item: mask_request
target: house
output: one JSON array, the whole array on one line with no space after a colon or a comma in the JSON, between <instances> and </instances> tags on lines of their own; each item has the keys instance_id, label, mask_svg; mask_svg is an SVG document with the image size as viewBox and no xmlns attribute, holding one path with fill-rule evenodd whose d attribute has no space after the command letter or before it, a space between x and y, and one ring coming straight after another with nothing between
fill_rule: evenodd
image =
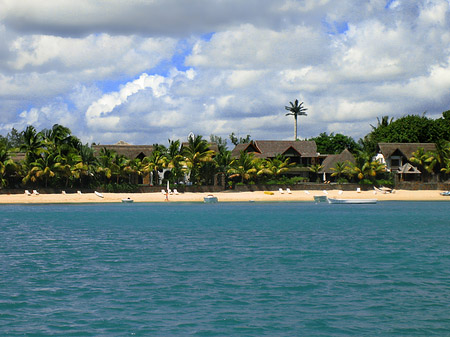
<instances>
[{"instance_id":1,"label":"house","mask_svg":"<svg viewBox=\"0 0 450 337\"><path fill-rule=\"evenodd\" d=\"M317 153L317 147L315 141L289 141L267 140L256 140L248 143L236 145L231 154L232 158L239 158L241 151L254 154L256 158L271 159L279 155L289 158L291 163L295 163L297 167L290 168L287 174L308 177L311 173L308 168L310 166L319 163L319 153Z\"/></svg>"},{"instance_id":2,"label":"house","mask_svg":"<svg viewBox=\"0 0 450 337\"><path fill-rule=\"evenodd\" d=\"M436 145L433 143L379 143L377 146L377 154L373 159L378 161L386 165L386 171L390 172L394 172L398 174L397 178L401 180L415 180L419 179L421 175L421 171L408 160L413 156L413 152L416 152L419 148L423 148L425 152L432 151L436 151Z\"/></svg>"},{"instance_id":3,"label":"house","mask_svg":"<svg viewBox=\"0 0 450 337\"><path fill-rule=\"evenodd\" d=\"M353 154L347 149L345 149L339 154L327 155L322 164L323 168L318 172L323 175L322 176L323 181L332 181L337 180L333 177L330 175L336 171L332 169L336 166L337 163L343 163L348 162L355 163L355 158Z\"/></svg>"},{"instance_id":4,"label":"house","mask_svg":"<svg viewBox=\"0 0 450 337\"><path fill-rule=\"evenodd\" d=\"M436 145L433 143L379 143L377 146L377 156L373 159L375 159L386 165L386 170L390 172L396 171L405 164L409 163L409 159L413 156L413 152L416 152L419 148L423 148L425 152L432 151L436 151Z\"/></svg>"}]
</instances>

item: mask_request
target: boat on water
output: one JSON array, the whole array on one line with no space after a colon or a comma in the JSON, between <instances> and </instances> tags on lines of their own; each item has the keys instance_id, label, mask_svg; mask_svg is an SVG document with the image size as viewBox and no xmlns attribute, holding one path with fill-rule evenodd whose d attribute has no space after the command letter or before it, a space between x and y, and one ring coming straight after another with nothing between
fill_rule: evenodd
<instances>
[{"instance_id":1,"label":"boat on water","mask_svg":"<svg viewBox=\"0 0 450 337\"><path fill-rule=\"evenodd\" d=\"M344 199L328 198L328 203L333 204L375 204L377 203L377 199Z\"/></svg>"},{"instance_id":2,"label":"boat on water","mask_svg":"<svg viewBox=\"0 0 450 337\"><path fill-rule=\"evenodd\" d=\"M125 198L127 199L122 199L122 203L133 203L134 201L134 200L130 198Z\"/></svg>"},{"instance_id":3,"label":"boat on water","mask_svg":"<svg viewBox=\"0 0 450 337\"><path fill-rule=\"evenodd\" d=\"M218 198L214 196L211 194L205 197L204 198L204 203L218 203Z\"/></svg>"},{"instance_id":4,"label":"boat on water","mask_svg":"<svg viewBox=\"0 0 450 337\"><path fill-rule=\"evenodd\" d=\"M324 196L320 195L315 195L314 198L315 203L322 203L322 202L326 203L328 200L328 198L325 194Z\"/></svg>"},{"instance_id":5,"label":"boat on water","mask_svg":"<svg viewBox=\"0 0 450 337\"><path fill-rule=\"evenodd\" d=\"M444 192L439 193L443 196L450 196L450 191L446 191Z\"/></svg>"}]
</instances>

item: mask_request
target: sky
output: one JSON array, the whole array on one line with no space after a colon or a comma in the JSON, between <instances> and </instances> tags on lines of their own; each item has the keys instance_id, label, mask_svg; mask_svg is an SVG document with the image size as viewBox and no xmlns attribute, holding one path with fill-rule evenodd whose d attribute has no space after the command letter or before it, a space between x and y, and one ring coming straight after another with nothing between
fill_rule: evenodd
<instances>
[{"instance_id":1,"label":"sky","mask_svg":"<svg viewBox=\"0 0 450 337\"><path fill-rule=\"evenodd\" d=\"M297 99L307 108L307 116L298 117L298 134L301 139L314 137L322 133L341 133L357 140L367 134L382 115L397 118L410 114L424 114L431 118L439 118L443 112L450 109L450 0L101 0L0 0L0 134L5 135L14 128L20 131L31 125L40 130L59 124L66 126L85 143L112 144L122 140L131 144L168 144L168 139L185 141L191 132L208 138L212 134L226 138L232 133L243 138L248 134L255 140L294 140L294 118L286 115L285 106Z\"/></svg>"}]
</instances>

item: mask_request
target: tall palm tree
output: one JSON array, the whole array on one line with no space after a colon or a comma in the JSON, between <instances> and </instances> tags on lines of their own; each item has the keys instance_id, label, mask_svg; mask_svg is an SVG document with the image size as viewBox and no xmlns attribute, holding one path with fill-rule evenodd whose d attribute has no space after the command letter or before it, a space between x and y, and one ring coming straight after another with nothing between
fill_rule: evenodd
<instances>
[{"instance_id":1,"label":"tall palm tree","mask_svg":"<svg viewBox=\"0 0 450 337\"><path fill-rule=\"evenodd\" d=\"M42 157L40 157L34 162L30 163L28 167L28 171L27 175L23 178L23 182L26 183L29 181L33 182L37 182L39 180L44 180L44 185L47 189L49 180L50 179L56 176L56 171L58 171L58 167L54 165L58 163L55 160L55 155L45 151Z\"/></svg>"},{"instance_id":2,"label":"tall palm tree","mask_svg":"<svg viewBox=\"0 0 450 337\"><path fill-rule=\"evenodd\" d=\"M343 175L345 175L349 165L348 162L337 162L334 167L331 168L332 171L331 176L336 177L338 182L341 180Z\"/></svg>"},{"instance_id":3,"label":"tall palm tree","mask_svg":"<svg viewBox=\"0 0 450 337\"><path fill-rule=\"evenodd\" d=\"M286 114L286 116L294 116L295 123L294 126L294 140L298 140L297 133L297 117L300 116L307 116L306 112L308 108L303 107L304 102L298 103L300 102L296 99L294 103L290 102L290 106L285 106L286 111L287 110L291 112Z\"/></svg>"},{"instance_id":4,"label":"tall palm tree","mask_svg":"<svg viewBox=\"0 0 450 337\"><path fill-rule=\"evenodd\" d=\"M173 182L177 182L181 180L183 176L184 172L183 168L186 164L183 156L181 153L181 145L179 140L171 141L169 138L169 146L167 150L167 158L168 160L167 167L171 169L171 177L173 177Z\"/></svg>"},{"instance_id":5,"label":"tall palm tree","mask_svg":"<svg viewBox=\"0 0 450 337\"><path fill-rule=\"evenodd\" d=\"M190 179L192 183L197 183L199 180L199 175L200 167L205 163L213 161L214 151L209 149L209 144L199 135L195 135L197 136L188 137L188 146L183 147L183 154L185 158L186 165L190 172Z\"/></svg>"}]
</instances>

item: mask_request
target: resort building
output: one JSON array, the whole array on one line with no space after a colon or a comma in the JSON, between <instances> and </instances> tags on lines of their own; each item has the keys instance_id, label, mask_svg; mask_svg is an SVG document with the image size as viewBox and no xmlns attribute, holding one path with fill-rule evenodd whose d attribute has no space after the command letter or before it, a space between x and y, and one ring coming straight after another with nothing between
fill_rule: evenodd
<instances>
[{"instance_id":1,"label":"resort building","mask_svg":"<svg viewBox=\"0 0 450 337\"><path fill-rule=\"evenodd\" d=\"M424 152L432 151L436 151L436 145L433 143L379 143L377 146L377 154L374 159L386 165L386 171L397 173L396 179L403 180L420 180L422 173L417 167L412 164L409 160L418 149L423 148Z\"/></svg>"},{"instance_id":2,"label":"resort building","mask_svg":"<svg viewBox=\"0 0 450 337\"><path fill-rule=\"evenodd\" d=\"M231 156L234 158L238 158L241 152L253 153L256 158L271 159L279 155L289 158L291 163L294 163L300 167L292 167L287 174L309 177L311 172L308 167L320 163L320 155L317 151L317 147L315 141L289 141L267 140L257 140L242 144L238 144L232 151Z\"/></svg>"},{"instance_id":3,"label":"resort building","mask_svg":"<svg viewBox=\"0 0 450 337\"><path fill-rule=\"evenodd\" d=\"M322 181L325 182L329 181L330 182L335 181L337 177L333 177L331 173L337 172L332 168L335 168L337 163L344 163L348 162L355 163L355 158L353 154L347 149L345 149L339 154L327 155L321 164L323 167L319 172L322 176Z\"/></svg>"}]
</instances>

